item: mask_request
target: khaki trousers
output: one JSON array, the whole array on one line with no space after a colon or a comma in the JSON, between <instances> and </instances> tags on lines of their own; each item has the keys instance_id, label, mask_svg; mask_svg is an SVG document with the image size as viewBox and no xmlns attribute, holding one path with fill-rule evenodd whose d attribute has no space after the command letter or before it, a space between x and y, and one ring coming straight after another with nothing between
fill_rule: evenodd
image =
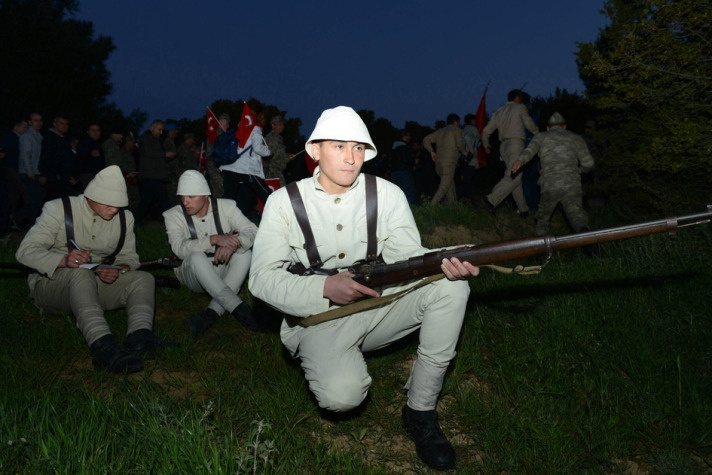
<instances>
[{"instance_id":1,"label":"khaki trousers","mask_svg":"<svg viewBox=\"0 0 712 475\"><path fill-rule=\"evenodd\" d=\"M139 329L152 330L154 316L155 294L155 283L152 274L142 271L130 271L121 275L111 284L104 283L92 270L80 268L62 268L57 270L51 278L40 278L30 291L36 306L45 312L57 314L71 314L75 317L77 326L89 345L101 337L111 333L109 326L104 317L104 311L117 309L125 307L127 315L127 335Z\"/></svg>"},{"instance_id":2,"label":"khaki trousers","mask_svg":"<svg viewBox=\"0 0 712 475\"><path fill-rule=\"evenodd\" d=\"M521 184L521 179L522 173L517 173L515 178L511 178L511 169L512 165L517 159L519 155L524 148L524 141L519 139L510 139L502 142L500 148L500 153L505 163L506 169L503 177L494 187L491 193L486 197L494 207L498 206L511 193L519 212L527 212L528 208Z\"/></svg>"},{"instance_id":3,"label":"khaki trousers","mask_svg":"<svg viewBox=\"0 0 712 475\"><path fill-rule=\"evenodd\" d=\"M451 161L446 161L442 162L438 160L435 164L436 172L440 177L440 184L431 201L433 205L439 204L445 196L447 204L452 204L457 201L456 194L456 188L454 178L456 167L456 163Z\"/></svg>"},{"instance_id":4,"label":"khaki trousers","mask_svg":"<svg viewBox=\"0 0 712 475\"><path fill-rule=\"evenodd\" d=\"M378 350L419 329L420 335L417 358L406 386L408 390L408 405L415 410L431 410L435 408L447 367L456 354L455 350L462 324L469 294L468 281L451 281L443 279L416 290L381 307L305 328L296 326L290 329L285 322L282 329L282 341L292 354L299 358L310 388L321 407L333 411L347 411L360 405L366 396L372 380L367 370L363 352ZM407 286L400 286L387 289L382 294L395 293Z\"/></svg>"},{"instance_id":5,"label":"khaki trousers","mask_svg":"<svg viewBox=\"0 0 712 475\"><path fill-rule=\"evenodd\" d=\"M243 253L234 253L227 264L213 265L213 259L200 252L192 253L184 259L182 264L177 270L176 275L181 282L194 292L205 293L213 297L208 307L221 316L225 311L232 312L242 301L237 295L248 273L250 265L252 252L249 250Z\"/></svg>"}]
</instances>

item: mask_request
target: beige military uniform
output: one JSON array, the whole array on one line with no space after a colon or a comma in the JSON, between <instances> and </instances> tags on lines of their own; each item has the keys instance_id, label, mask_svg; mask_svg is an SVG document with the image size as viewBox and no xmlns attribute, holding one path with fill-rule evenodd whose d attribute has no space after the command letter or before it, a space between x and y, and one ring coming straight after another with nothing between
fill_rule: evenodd
<instances>
[{"instance_id":1,"label":"beige military uniform","mask_svg":"<svg viewBox=\"0 0 712 475\"><path fill-rule=\"evenodd\" d=\"M495 208L499 204L511 193L520 212L528 212L528 207L523 192L521 182L521 172L512 179L511 172L512 164L516 161L519 155L524 148L525 140L525 128L535 135L540 132L530 116L525 105L511 101L494 113L482 133L482 141L485 148L490 148L490 137L494 130L498 130L500 142L500 154L506 166L504 176L495 186L490 194L486 197Z\"/></svg>"},{"instance_id":2,"label":"beige military uniform","mask_svg":"<svg viewBox=\"0 0 712 475\"><path fill-rule=\"evenodd\" d=\"M64 209L61 199L56 199L45 204L42 213L21 243L15 255L19 262L38 271L28 277L30 292L37 307L46 312L72 314L76 319L77 325L89 345L111 331L104 317L103 311L125 307L128 318L127 334L140 329L153 329L155 290L153 275L146 272L134 270L140 265L135 246L134 221L132 213L126 210L126 232L124 244L114 263L128 265L132 270L122 274L112 284L106 284L91 270L83 268L57 268L68 253ZM81 249L91 251L91 263L97 263L115 251L120 235L120 222L118 213L109 222L94 214L83 194L70 199L73 217L75 241Z\"/></svg>"},{"instance_id":3,"label":"beige military uniform","mask_svg":"<svg viewBox=\"0 0 712 475\"><path fill-rule=\"evenodd\" d=\"M423 140L424 147L430 152L436 151L436 172L441 178L440 184L432 199L431 204L438 204L445 196L447 203L455 203L457 199L454 177L458 159L460 154L466 155L467 153L461 129L455 125L451 124L443 128L438 130L426 136ZM436 146L434 150L432 145L434 142Z\"/></svg>"},{"instance_id":4,"label":"beige military uniform","mask_svg":"<svg viewBox=\"0 0 712 475\"><path fill-rule=\"evenodd\" d=\"M181 266L175 269L176 277L193 292L205 292L213 298L208 307L219 315L235 309L242 301L237 295L248 273L252 254L251 249L258 228L241 213L233 200L217 199L220 222L224 234L239 233L240 246L230 259L227 264L213 265L213 259L205 254L214 251L214 247L210 243L210 236L218 234L211 202L207 215L201 219L196 216L190 216L198 238L192 239L181 205L175 206L163 213L170 246L174 254L183 260Z\"/></svg>"},{"instance_id":5,"label":"beige military uniform","mask_svg":"<svg viewBox=\"0 0 712 475\"><path fill-rule=\"evenodd\" d=\"M281 340L292 355L299 358L307 380L321 407L334 411L347 411L359 405L366 397L371 381L362 352L379 349L414 331L420 330L418 357L407 385L409 406L418 410L434 410L448 365L455 355L455 348L463 320L469 289L468 282L443 279L427 285L380 307L306 328L282 323ZM298 224L286 189L279 189L270 196L264 211L254 246L249 288L254 295L283 312L299 317L320 313L334 307L323 295L326 276L296 276L287 271L288 265L298 262L310 266L304 246L305 239ZM325 268L343 268L365 258L367 243L364 176L360 175L349 190L343 194L329 195L318 182L320 171L317 166L314 176L297 182L316 241L317 248ZM387 264L426 253L407 201L400 187L378 178L378 213L377 226L378 250ZM384 294L390 294L409 286L413 282L379 289Z\"/></svg>"}]
</instances>

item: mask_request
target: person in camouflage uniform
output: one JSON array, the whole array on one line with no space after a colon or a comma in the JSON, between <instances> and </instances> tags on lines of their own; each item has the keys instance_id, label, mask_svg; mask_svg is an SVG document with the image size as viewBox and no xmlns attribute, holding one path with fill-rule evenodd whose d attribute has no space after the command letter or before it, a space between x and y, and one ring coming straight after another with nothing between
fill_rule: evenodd
<instances>
[{"instance_id":1,"label":"person in camouflage uniform","mask_svg":"<svg viewBox=\"0 0 712 475\"><path fill-rule=\"evenodd\" d=\"M282 135L285 125L282 116L274 116L271 120L271 125L272 129L264 138L267 145L272 153L268 160L265 161L265 172L266 178L278 178L280 183L280 187L284 187L286 183L284 175L284 171L288 162L295 156L292 154L287 154Z\"/></svg>"},{"instance_id":2,"label":"person in camouflage uniform","mask_svg":"<svg viewBox=\"0 0 712 475\"><path fill-rule=\"evenodd\" d=\"M207 163L206 168L212 195L217 198L221 198L224 194L223 179L219 169L212 158L212 153L213 145L207 141L206 146L206 161ZM218 136L228 130L230 125L230 116L225 113L218 115L218 119L221 127L217 131Z\"/></svg>"},{"instance_id":3,"label":"person in camouflage uniform","mask_svg":"<svg viewBox=\"0 0 712 475\"><path fill-rule=\"evenodd\" d=\"M110 136L107 140L103 142L101 146L104 152L106 166L115 165L120 166L121 162L121 143L123 139L123 132L119 129L113 129L110 134Z\"/></svg>"},{"instance_id":4,"label":"person in camouflage uniform","mask_svg":"<svg viewBox=\"0 0 712 475\"><path fill-rule=\"evenodd\" d=\"M186 170L197 170L198 163L195 154L195 141L194 134L188 132L184 137L183 143L178 147L176 160L175 160L179 178Z\"/></svg>"},{"instance_id":5,"label":"person in camouflage uniform","mask_svg":"<svg viewBox=\"0 0 712 475\"><path fill-rule=\"evenodd\" d=\"M560 202L571 226L575 232L588 231L588 218L582 203L582 189L580 175L593 169L594 161L582 137L566 129L565 119L560 113L554 112L548 122L547 132L535 135L528 146L519 154L518 158L512 165L511 171L513 175L525 164L538 154L540 158L541 168L538 182L541 189L541 199L536 215L536 234L540 236L547 235L550 217Z\"/></svg>"}]
</instances>

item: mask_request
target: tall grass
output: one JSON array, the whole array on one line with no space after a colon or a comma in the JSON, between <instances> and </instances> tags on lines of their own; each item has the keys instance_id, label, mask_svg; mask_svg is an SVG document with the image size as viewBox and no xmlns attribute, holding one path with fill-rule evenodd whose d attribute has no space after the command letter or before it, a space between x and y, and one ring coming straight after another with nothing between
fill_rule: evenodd
<instances>
[{"instance_id":1,"label":"tall grass","mask_svg":"<svg viewBox=\"0 0 712 475\"><path fill-rule=\"evenodd\" d=\"M537 276L504 276L485 269L470 281L472 292L456 358L446 378L439 406L443 428L456 447L459 472L577 472L618 473L636 471L698 473L712 470L712 303L712 234L708 225L684 229L675 237L658 235L603 245L603 256L591 259L578 249L562 252ZM427 472L400 426L399 411L405 401L404 385L417 345L417 335L366 359L374 381L367 402L352 414L339 416L318 411L298 365L282 348L277 334L251 334L226 315L198 341L189 339L186 318L206 306L209 298L181 289L157 289L156 331L182 345L147 363L143 372L123 377L93 370L85 343L69 316L43 315L32 305L24 278L16 271L2 271L0 338L0 471L11 473L59 472L192 473L368 473ZM515 238L533 234L533 223L500 213L496 221L482 211L455 206L413 208L427 243L441 227L453 230L454 245L461 235L475 240ZM170 253L161 226L146 226L138 231L139 252L144 260ZM126 329L123 311L106 314L120 341ZM11 260L19 235L12 242L0 244L0 260ZM616 224L605 212L592 216L592 228ZM566 232L565 223L554 220L556 235Z\"/></svg>"}]
</instances>

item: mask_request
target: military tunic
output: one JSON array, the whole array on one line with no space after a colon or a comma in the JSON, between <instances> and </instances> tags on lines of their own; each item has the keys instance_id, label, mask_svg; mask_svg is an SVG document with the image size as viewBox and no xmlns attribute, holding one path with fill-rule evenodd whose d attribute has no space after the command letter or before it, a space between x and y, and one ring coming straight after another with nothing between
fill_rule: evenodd
<instances>
[{"instance_id":1,"label":"military tunic","mask_svg":"<svg viewBox=\"0 0 712 475\"><path fill-rule=\"evenodd\" d=\"M453 359L469 292L468 282L442 279L376 308L310 327L282 325L281 340L292 355L299 358L307 380L321 407L335 411L346 411L358 406L366 397L371 381L362 352L379 349L420 328L418 357L407 385L409 406L418 410L434 410L449 361ZM267 202L254 245L249 287L254 295L283 312L300 318L328 310L332 305L323 295L326 276L296 276L286 270L290 264L299 262L308 267L309 263L304 246L305 239L297 222L287 190L283 188L275 191ZM297 181L324 268L344 268L365 257L367 244L365 190L364 178L361 174L346 193L329 195L319 183L320 170L317 166L314 176ZM420 242L420 236L405 196L396 185L379 178L377 182L378 198L377 238L378 252L388 264L427 252ZM414 283L409 283L379 289L384 294L394 293Z\"/></svg>"},{"instance_id":2,"label":"military tunic","mask_svg":"<svg viewBox=\"0 0 712 475\"><path fill-rule=\"evenodd\" d=\"M210 236L218 234L211 202L206 216L200 218L194 215L190 217L197 235L197 239L192 239L181 205L175 206L163 213L164 220L169 241L173 253L183 260L182 265L174 270L178 279L192 291L209 294L212 298L208 308L212 309L219 315L235 309L242 301L237 295L248 273L252 254L251 249L258 228L243 215L232 200L218 199L218 210L223 233L239 233L240 246L226 264L213 265L213 259L205 254L214 251L214 247L210 243Z\"/></svg>"},{"instance_id":3,"label":"military tunic","mask_svg":"<svg viewBox=\"0 0 712 475\"><path fill-rule=\"evenodd\" d=\"M37 307L50 313L64 313L74 315L78 326L89 346L95 341L111 331L104 317L103 311L125 307L128 318L127 334L140 329L152 329L153 324L155 292L153 276L146 272L136 270L140 265L135 245L134 222L132 212L126 211L126 231L124 245L114 261L116 265L127 265L132 270L121 275L111 284L104 283L91 269L58 267L68 253L64 208L60 198L46 203L34 226L29 230L16 252L16 257L19 262L38 271L28 276L29 291ZM120 221L118 213L109 222L94 214L83 194L70 199L73 218L75 241L82 250L91 251L91 263L98 263L116 249L120 234Z\"/></svg>"},{"instance_id":4,"label":"military tunic","mask_svg":"<svg viewBox=\"0 0 712 475\"><path fill-rule=\"evenodd\" d=\"M530 116L525 105L511 101L495 112L483 130L482 141L485 148L490 148L490 137L494 130L498 130L500 142L500 154L506 166L504 176L495 186L492 191L486 198L495 208L511 193L520 212L527 212L528 208L521 184L521 172L512 179L511 174L512 164L516 161L525 144L525 128L535 135L540 132Z\"/></svg>"},{"instance_id":5,"label":"military tunic","mask_svg":"<svg viewBox=\"0 0 712 475\"><path fill-rule=\"evenodd\" d=\"M443 128L438 130L430 134L423 139L423 146L431 153L435 151L436 155L436 160L435 164L436 172L441 178L440 184L431 201L431 204L438 204L445 196L447 203L454 203L457 201L454 177L458 159L460 154L466 155L466 149L461 129L453 123ZM437 144L434 150L432 144Z\"/></svg>"},{"instance_id":6,"label":"military tunic","mask_svg":"<svg viewBox=\"0 0 712 475\"><path fill-rule=\"evenodd\" d=\"M518 158L524 165L538 154L540 158L541 168L538 182L541 189L541 199L536 215L536 235L543 235L547 233L549 220L558 203L561 203L565 214L574 231L578 232L588 226L588 219L582 204L582 192L580 174L585 173L593 169L594 161L583 138L559 126L551 126L549 131L540 134L534 137L526 149L521 152Z\"/></svg>"}]
</instances>

